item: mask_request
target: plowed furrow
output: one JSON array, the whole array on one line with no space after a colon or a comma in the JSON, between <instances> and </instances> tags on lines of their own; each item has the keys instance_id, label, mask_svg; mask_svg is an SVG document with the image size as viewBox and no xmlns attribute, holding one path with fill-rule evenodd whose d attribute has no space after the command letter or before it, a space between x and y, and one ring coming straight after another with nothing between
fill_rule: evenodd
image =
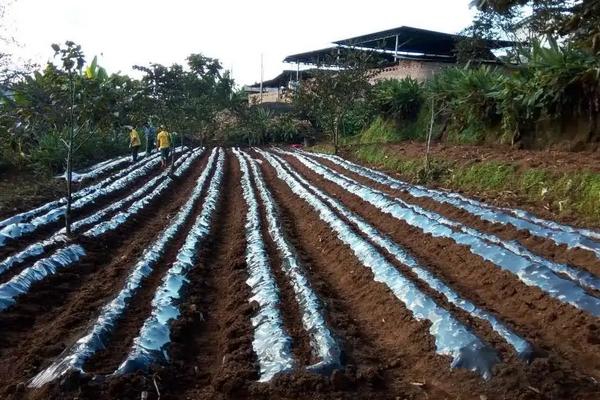
<instances>
[{"instance_id":1,"label":"plowed furrow","mask_svg":"<svg viewBox=\"0 0 600 400\"><path fill-rule=\"evenodd\" d=\"M520 230L509 224L492 223L452 205L438 202L433 199L424 197L414 197L405 191L391 188L386 185L381 184L348 170L328 160L318 160L323 164L343 175L350 177L361 183L402 199L410 203L438 213L448 218L465 224L487 233L494 234L506 241L517 240L540 256L545 257L554 261L580 267L596 275L600 275L600 261L594 253L580 248L569 248L563 244L558 244L549 239L533 235L525 230Z\"/></svg>"},{"instance_id":2,"label":"plowed furrow","mask_svg":"<svg viewBox=\"0 0 600 400\"><path fill-rule=\"evenodd\" d=\"M158 260L152 272L142 283L135 296L120 319L108 342L103 350L96 353L85 365L85 371L92 374L112 374L126 358L135 338L138 334L144 322L152 310L152 300L165 274L175 261L179 251L202 209L208 184L215 170L213 166L201 195L189 217L170 243L165 253Z\"/></svg>"},{"instance_id":3,"label":"plowed furrow","mask_svg":"<svg viewBox=\"0 0 600 400\"><path fill-rule=\"evenodd\" d=\"M501 270L471 253L465 246L460 246L448 239L432 237L401 221L392 218L361 199L314 173L291 157L284 157L290 164L311 182L321 189L340 200L348 208L368 221L379 230L387 234L395 241L403 246L458 292L468 294L472 300L496 314L512 326L523 337L528 340L541 351L540 358L564 365L567 370L577 370L595 377L598 376L598 366L600 361L596 355L588 352L594 347L595 328L597 319L555 299L535 288L527 286L518 280L514 275ZM571 327L567 333L563 327Z\"/></svg>"},{"instance_id":4,"label":"plowed furrow","mask_svg":"<svg viewBox=\"0 0 600 400\"><path fill-rule=\"evenodd\" d=\"M336 215L353 229L355 233L371 244L379 253L403 275L408 277L420 290L435 300L437 304L448 310L460 321L474 330L474 332L486 342L492 344L500 353L502 360L506 363L510 362L519 364L529 358L529 349L524 349L523 359L518 360L519 356L516 351L522 349L517 349L511 345L499 335L487 321L477 318L465 310L452 303L441 293L435 290L431 287L417 275L415 271L404 264L385 248L374 240L353 221L349 219L338 211L335 211ZM317 194L313 186L303 184L301 185L314 194ZM457 295L463 298L469 297L459 294ZM518 345L525 345L519 342Z\"/></svg>"},{"instance_id":5,"label":"plowed furrow","mask_svg":"<svg viewBox=\"0 0 600 400\"><path fill-rule=\"evenodd\" d=\"M282 213L291 219L301 233L295 236L298 240L309 242L298 246L305 251L310 251L315 255L312 261L318 263L308 270L310 275L317 273L336 294L337 298L344 303L344 308L348 310L349 316L357 325L362 339L370 342L379 358L376 369L371 371L372 384L380 389L384 387L389 390L400 387L409 388L411 378L416 381L423 380L425 376L436 382L430 389L432 393L451 393L451 382L458 379L470 383L475 387L480 379L477 375L461 370L449 370L447 358L435 355L435 345L432 337L428 333L428 324L415 321L410 313L383 284L375 282L372 273L363 266L346 246L340 242L329 226L322 222L309 205L295 195L273 175L273 169L262 166L264 173L278 203L282 205ZM357 361L358 368L362 367L369 362Z\"/></svg>"},{"instance_id":6,"label":"plowed furrow","mask_svg":"<svg viewBox=\"0 0 600 400\"><path fill-rule=\"evenodd\" d=\"M3 340L0 344L0 386L10 389L11 385L30 377L51 359L59 355L62 350L80 336L102 305L119 290L131 266L187 199L206 163L207 152L180 179L172 189L114 232L108 232L100 241L80 239L89 253L82 262L57 274L33 287L31 292L20 297L16 305L0 315L0 329L3 333Z\"/></svg>"}]
</instances>

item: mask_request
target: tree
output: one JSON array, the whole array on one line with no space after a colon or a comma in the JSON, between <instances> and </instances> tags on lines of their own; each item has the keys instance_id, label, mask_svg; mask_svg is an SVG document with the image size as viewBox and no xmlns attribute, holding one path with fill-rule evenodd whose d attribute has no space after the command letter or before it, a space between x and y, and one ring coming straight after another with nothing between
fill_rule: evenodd
<instances>
[{"instance_id":1,"label":"tree","mask_svg":"<svg viewBox=\"0 0 600 400\"><path fill-rule=\"evenodd\" d=\"M527 43L531 43L535 38L535 34L522 24L524 12L521 8L515 8L509 12L503 13L489 12L479 11L474 18L472 24L461 32L463 39L458 42L455 49L458 63L463 65L470 64L479 64L483 61L493 59L494 55L490 50L487 41L504 40L510 41L514 44L509 48L505 49L506 53L499 58L510 63L520 63L521 59L520 54Z\"/></svg>"},{"instance_id":2,"label":"tree","mask_svg":"<svg viewBox=\"0 0 600 400\"><path fill-rule=\"evenodd\" d=\"M72 164L73 154L75 150L75 141L82 132L81 127L76 128L75 123L75 80L74 76L76 72L81 73L85 61L83 52L80 45L77 45L73 42L67 41L63 49L57 44L53 44L52 47L55 51L55 56L60 56L63 69L67 72L69 81L71 100L70 111L69 116L68 139L64 142L67 148L66 169L67 197L67 202L65 214L65 225L67 235L71 234L70 218L72 202Z\"/></svg>"},{"instance_id":3,"label":"tree","mask_svg":"<svg viewBox=\"0 0 600 400\"><path fill-rule=\"evenodd\" d=\"M294 95L293 103L298 110L307 116L309 120L314 120L331 135L335 153L338 151L340 135L340 127L343 117L356 105L365 100L371 88L370 80L376 72L369 53L340 49L340 52L331 55L328 65L335 65L337 69L320 69L315 71L312 79L303 83Z\"/></svg>"},{"instance_id":4,"label":"tree","mask_svg":"<svg viewBox=\"0 0 600 400\"><path fill-rule=\"evenodd\" d=\"M542 35L553 37L562 37L572 40L580 45L597 53L600 52L600 0L473 0L472 4L476 6L484 13L495 13L501 15L509 15L517 10L526 8L529 12L528 16L522 19L521 25L526 26L532 31Z\"/></svg>"},{"instance_id":5,"label":"tree","mask_svg":"<svg viewBox=\"0 0 600 400\"><path fill-rule=\"evenodd\" d=\"M230 77L228 72L224 71L219 61L199 54L192 54L187 59L187 69L177 64L168 67L158 64L152 64L148 67L142 66L134 66L135 69L142 71L144 75L141 81L143 97L145 104L143 108L148 111L171 129L196 133L204 131L213 121L217 112L228 106L233 92L233 81Z\"/></svg>"}]
</instances>

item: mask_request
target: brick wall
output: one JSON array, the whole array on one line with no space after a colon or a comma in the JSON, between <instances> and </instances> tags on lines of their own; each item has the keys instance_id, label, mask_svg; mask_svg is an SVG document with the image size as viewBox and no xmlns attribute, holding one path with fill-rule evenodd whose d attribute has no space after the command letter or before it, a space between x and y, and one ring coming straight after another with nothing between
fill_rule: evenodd
<instances>
[{"instance_id":1,"label":"brick wall","mask_svg":"<svg viewBox=\"0 0 600 400\"><path fill-rule=\"evenodd\" d=\"M380 73L375 76L371 81L375 82L386 79L402 79L408 76L420 81L424 81L432 77L437 72L450 64L448 64L433 62L427 62L411 60L400 60L397 65L382 69Z\"/></svg>"}]
</instances>

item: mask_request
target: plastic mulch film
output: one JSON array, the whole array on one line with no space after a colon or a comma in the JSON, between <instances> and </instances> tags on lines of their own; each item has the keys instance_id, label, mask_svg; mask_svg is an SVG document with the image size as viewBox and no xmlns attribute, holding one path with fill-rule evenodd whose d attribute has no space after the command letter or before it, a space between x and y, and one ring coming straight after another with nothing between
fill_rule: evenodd
<instances>
[{"instance_id":1,"label":"plastic mulch film","mask_svg":"<svg viewBox=\"0 0 600 400\"><path fill-rule=\"evenodd\" d=\"M273 165L278 175L290 188L293 192L312 206L321 220L328 224L337 235L340 240L350 248L361 263L372 271L375 281L384 283L412 314L417 321L426 320L431 322L429 331L436 341L436 353L452 357L451 367L465 368L478 373L487 380L491 377L493 367L499 360L495 350L474 334L471 330L419 289L415 284L404 276L378 252L376 248L352 230L350 226L337 216L324 202L308 191L286 171Z\"/></svg>"},{"instance_id":2,"label":"plastic mulch film","mask_svg":"<svg viewBox=\"0 0 600 400\"><path fill-rule=\"evenodd\" d=\"M431 212L413 204L408 203L403 200L396 198L396 201L418 213L452 228L457 229L465 233L479 238L486 241L500 246L517 255L521 256L534 263L539 264L558 274L562 274L574 281L580 286L594 290L600 290L600 277L597 276L585 270L576 268L563 263L558 263L535 254L522 245L517 241L505 241L494 235L485 233L469 227L463 224L448 219L436 213ZM317 165L334 174L338 174L324 165ZM356 183L346 176L340 175L344 178ZM310 159L306 159L313 163Z\"/></svg>"},{"instance_id":3,"label":"plastic mulch film","mask_svg":"<svg viewBox=\"0 0 600 400\"><path fill-rule=\"evenodd\" d=\"M508 344L512 346L520 358L528 360L533 356L533 349L529 343L489 312L480 308L469 300L463 298L434 274L424 267L403 248L391 240L361 218L351 212L338 201L312 185L298 174L286 161L276 156L271 157L268 153L263 153L266 157L270 157L269 161L278 168L285 168L295 179L306 187L328 205L353 224L374 243L383 248L398 261L409 268L417 277L431 288L441 294L451 303L474 317L487 321L490 325Z\"/></svg>"},{"instance_id":4,"label":"plastic mulch film","mask_svg":"<svg viewBox=\"0 0 600 400\"><path fill-rule=\"evenodd\" d=\"M279 289L272 274L268 257L261 233L261 222L258 203L253 189L251 185L250 174L246 162L240 154L236 152L242 173L242 179L241 184L244 198L248 207L246 218L245 229L247 245L246 252L246 262L249 276L246 282L251 289L252 295L248 302L255 302L259 305L256 314L250 319L254 328L253 349L257 356L260 369L260 382L266 382L272 379L276 374L291 370L295 366L291 351L291 339L284 327L280 309Z\"/></svg>"},{"instance_id":5,"label":"plastic mulch film","mask_svg":"<svg viewBox=\"0 0 600 400\"><path fill-rule=\"evenodd\" d=\"M32 266L24 270L19 274L15 276L7 282L0 285L0 311L4 311L15 303L17 297L29 291L30 287L35 283L45 279L47 276L55 274L57 270L70 266L81 258L86 253L81 246L74 244L56 251L52 256L37 262Z\"/></svg>"},{"instance_id":6,"label":"plastic mulch film","mask_svg":"<svg viewBox=\"0 0 600 400\"><path fill-rule=\"evenodd\" d=\"M129 373L149 367L152 363L159 362L163 363L169 361L167 350L170 340L170 326L173 321L179 318L180 313L178 303L188 282L186 276L189 270L194 267L198 253L198 249L209 233L220 192L223 174L224 152L220 149L215 173L211 181L202 207L202 211L196 220L178 253L177 258L165 275L152 300L152 313L145 321L138 336L134 340L133 345L126 359L116 370L115 374Z\"/></svg>"},{"instance_id":7,"label":"plastic mulch film","mask_svg":"<svg viewBox=\"0 0 600 400\"><path fill-rule=\"evenodd\" d=\"M72 210L76 210L84 206L110 194L117 190L121 190L129 185L140 177L145 175L160 163L160 159L156 158L151 160L139 168L109 184L105 187L96 189L90 193L80 197L72 203ZM25 234L33 232L42 227L58 220L65 214L66 205L64 204L56 207L26 223L15 223L7 226L0 230L0 247L4 246L8 239L17 239Z\"/></svg>"},{"instance_id":8,"label":"plastic mulch film","mask_svg":"<svg viewBox=\"0 0 600 400\"><path fill-rule=\"evenodd\" d=\"M58 233L43 241L32 244L23 250L7 258L0 263L0 275L10 269L15 265L27 261L29 258L36 257L45 253L47 248L61 242L66 242L65 230L63 227ZM108 214L121 208L126 203L134 200L143 196L161 179L168 175L169 171L165 171L148 182L142 187L132 194L121 200L110 205L86 218L76 221L71 226L73 231L77 232L81 227L96 224L104 218ZM201 155L203 151L201 148L193 152L188 153L179 158L175 163L175 168L191 157L195 159ZM125 218L118 218L119 223L109 225L115 228L127 220ZM175 174L185 172L186 169L177 169ZM158 193L151 193L153 199Z\"/></svg>"},{"instance_id":9,"label":"plastic mulch film","mask_svg":"<svg viewBox=\"0 0 600 400\"><path fill-rule=\"evenodd\" d=\"M115 202L108 206L83 219L74 222L71 227L73 231L77 231L82 227L99 222L107 215L122 208L124 204L128 203L140 198L152 190L157 183L166 178L170 172L169 170L165 170L147 182L133 193L124 198L119 201ZM187 153L178 158L174 164L174 168L177 168L191 157L195 160L203 153L203 149L199 149L196 151ZM176 173L180 173L180 170L176 170Z\"/></svg>"},{"instance_id":10,"label":"plastic mulch film","mask_svg":"<svg viewBox=\"0 0 600 400\"><path fill-rule=\"evenodd\" d=\"M3 228L13 224L22 223L49 211L55 208L66 204L66 198L62 198L57 200L49 202L43 205L31 210L14 215L4 220L0 221L0 228ZM115 180L127 174L131 171L148 162L153 159L157 158L158 154L142 160L113 175L112 175L93 185L84 188L73 193L72 196L73 200L74 200L87 195L93 192Z\"/></svg>"},{"instance_id":11,"label":"plastic mulch film","mask_svg":"<svg viewBox=\"0 0 600 400\"><path fill-rule=\"evenodd\" d=\"M80 172L72 172L72 182L79 183L83 182L87 180L93 179L114 169L126 163L131 160L131 156L125 156L112 160L106 161L103 163L98 164L93 168L89 168L88 170ZM66 179L66 171L64 174L57 178Z\"/></svg>"},{"instance_id":12,"label":"plastic mulch film","mask_svg":"<svg viewBox=\"0 0 600 400\"><path fill-rule=\"evenodd\" d=\"M63 375L69 371L78 371L83 373L83 367L86 361L97 352L103 349L118 322L125 311L144 280L152 273L157 262L163 255L175 236L179 232L190 216L200 197L208 174L213 165L216 152L216 148L211 155L204 172L198 180L189 198L165 230L161 232L157 239L149 245L128 276L123 287L114 299L105 305L94 323L86 335L80 338L63 356L33 378L30 383L29 387L39 387Z\"/></svg>"},{"instance_id":13,"label":"plastic mulch film","mask_svg":"<svg viewBox=\"0 0 600 400\"><path fill-rule=\"evenodd\" d=\"M323 307L318 297L311 287L303 269L300 264L295 250L285 237L283 229L280 223L279 212L271 195L264 182L261 171L257 167L256 162L246 154L242 153L250 163L254 176L254 181L262 202L265 206L268 231L276 246L282 261L281 268L290 280L297 301L302 312L302 322L304 329L308 332L312 349L319 361L307 368L313 371L327 373L340 366L340 348L332 333L328 327L323 314Z\"/></svg>"},{"instance_id":14,"label":"plastic mulch film","mask_svg":"<svg viewBox=\"0 0 600 400\"><path fill-rule=\"evenodd\" d=\"M143 209L152 201L163 193L172 185L173 181L170 179L166 179L157 186L147 195L131 204L126 211L121 211L116 214L109 220L100 222L84 233L84 236L89 237L98 237L106 232L114 230ZM201 153L196 152L182 163L177 169L174 174L177 177L181 176L184 172L188 170L193 162L199 157Z\"/></svg>"},{"instance_id":15,"label":"plastic mulch film","mask_svg":"<svg viewBox=\"0 0 600 400\"><path fill-rule=\"evenodd\" d=\"M431 198L439 202L446 203L464 210L489 222L511 225L520 230L527 230L533 235L549 239L559 244L563 244L571 248L579 248L593 252L600 258L600 243L590 239L600 239L600 233L587 229L579 229L534 217L533 215L523 210L493 207L463 196L457 193L448 193L437 190L433 190L422 186L412 185L393 178L383 173L354 164L339 157L315 155L333 162L351 171L392 188L404 190L416 197L426 197Z\"/></svg>"},{"instance_id":16,"label":"plastic mulch film","mask_svg":"<svg viewBox=\"0 0 600 400\"><path fill-rule=\"evenodd\" d=\"M382 192L361 184L347 177L343 177L321 165L307 159L303 155L293 154L298 160L316 173L359 197L382 211L419 229L436 237L443 237L448 238L459 244L467 246L473 254L477 255L503 269L516 275L521 281L530 286L536 286L558 300L570 304L595 316L600 316L600 299L589 294L574 281L560 277L548 267L548 263L541 264L529 258L511 251L508 247L499 245L485 239L485 235L473 229L464 227L460 224L444 224L449 221L438 214L424 210L420 207L409 205L401 200L392 197ZM455 231L453 227L461 227L460 231Z\"/></svg>"},{"instance_id":17,"label":"plastic mulch film","mask_svg":"<svg viewBox=\"0 0 600 400\"><path fill-rule=\"evenodd\" d=\"M132 155L128 154L120 157L116 157L111 159L108 159L88 167L82 169L77 171L76 172L81 175L94 171L96 171L109 165L113 165L118 162L121 161L131 160L131 156Z\"/></svg>"},{"instance_id":18,"label":"plastic mulch film","mask_svg":"<svg viewBox=\"0 0 600 400\"><path fill-rule=\"evenodd\" d=\"M47 247L60 243L65 243L67 240L67 236L60 234L56 234L41 242L34 243L16 254L8 257L1 262L0 263L0 274L2 274L9 270L15 265L25 262L27 259L38 256L45 253Z\"/></svg>"}]
</instances>

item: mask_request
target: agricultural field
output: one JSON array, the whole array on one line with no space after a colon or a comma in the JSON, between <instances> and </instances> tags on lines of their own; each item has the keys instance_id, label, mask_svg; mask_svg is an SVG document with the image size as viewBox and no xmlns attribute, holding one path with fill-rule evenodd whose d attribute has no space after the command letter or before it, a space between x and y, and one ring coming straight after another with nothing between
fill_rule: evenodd
<instances>
[{"instance_id":1,"label":"agricultural field","mask_svg":"<svg viewBox=\"0 0 600 400\"><path fill-rule=\"evenodd\" d=\"M178 148L172 170L162 170L158 153L131 164L124 157L106 161L74 174L80 188L74 195L72 236L65 235L62 218L67 201L58 199L0 221L0 399L215 399L600 399L600 231L567 225L515 208L499 208L456 193L414 185L335 156L274 147L270 148Z\"/></svg>"}]
</instances>

